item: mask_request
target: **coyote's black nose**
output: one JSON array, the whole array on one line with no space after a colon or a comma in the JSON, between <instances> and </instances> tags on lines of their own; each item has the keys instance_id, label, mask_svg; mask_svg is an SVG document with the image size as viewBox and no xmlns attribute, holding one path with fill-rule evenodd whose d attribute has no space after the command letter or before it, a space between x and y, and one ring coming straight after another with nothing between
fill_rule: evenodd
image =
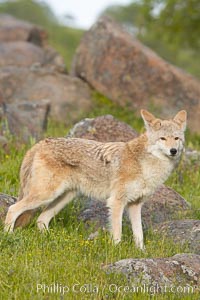
<instances>
[{"instance_id":1,"label":"coyote's black nose","mask_svg":"<svg viewBox=\"0 0 200 300\"><path fill-rule=\"evenodd\" d=\"M174 156L176 155L177 151L177 149L173 148L171 148L170 151L171 155Z\"/></svg>"}]
</instances>

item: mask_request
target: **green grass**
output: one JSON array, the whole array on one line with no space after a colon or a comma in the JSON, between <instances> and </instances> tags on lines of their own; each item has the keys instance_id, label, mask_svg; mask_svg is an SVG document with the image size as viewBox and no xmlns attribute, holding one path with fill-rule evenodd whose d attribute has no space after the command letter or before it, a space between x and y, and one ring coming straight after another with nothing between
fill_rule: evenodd
<instances>
[{"instance_id":1,"label":"green grass","mask_svg":"<svg viewBox=\"0 0 200 300\"><path fill-rule=\"evenodd\" d=\"M99 235L95 240L89 241L87 239L90 233L94 231L92 225L88 230L77 218L77 213L80 209L80 202L74 201L52 221L49 234L39 234L34 222L27 228L23 230L17 229L11 236L3 232L3 225L0 226L0 249L1 253L0 260L0 299L14 299L18 300L37 299L132 299L150 299L150 295L141 292L135 293L122 291L118 292L110 292L109 287L113 284L120 286L127 286L127 280L123 275L115 274L108 274L102 267L107 264L126 258L168 257L183 252L190 252L187 245L174 244L172 241L150 231L145 233L146 253L135 248L130 229L124 227L123 242L117 246L113 245L107 232L101 230ZM25 145L18 144L10 138L9 148L6 150L0 149L0 192L16 195L19 187L19 167L26 150L31 146L31 142ZM192 212L186 217L199 218L200 198L200 170L196 163L189 165L182 163L178 169L168 180L168 184L181 194L191 203ZM142 131L142 122L131 112L127 108L121 109L105 98L95 94L95 108L89 117L109 113L128 123L139 131ZM68 130L64 125L50 121L46 136L65 136ZM170 293L154 296L153 299L200 299L198 294L189 295L181 293ZM200 149L199 137L187 133L188 144ZM61 292L48 292L48 286L52 288L54 283L60 288ZM84 290L84 284L88 284L89 291ZM42 291L42 284L46 286L46 292ZM63 288L70 290L62 295Z\"/></svg>"},{"instance_id":2,"label":"green grass","mask_svg":"<svg viewBox=\"0 0 200 300\"><path fill-rule=\"evenodd\" d=\"M46 294L41 290L37 291L37 286L44 284L49 286L55 283L61 286L68 286L70 290L65 297L68 299L133 299L132 294L122 292L118 293L110 293L109 288L113 283L117 286L127 286L127 280L123 275L107 274L102 268L103 265L114 262L120 259L128 258L132 257L136 258L147 257L164 257L173 255L182 251L181 247L165 241L154 235L146 236L146 253L142 253L134 247L130 233L125 238L119 246L113 246L109 237L105 232L101 232L99 237L93 241L87 241L88 234L83 225L77 222L76 218L73 217L75 208L71 204L69 208L70 215L63 212L53 223L49 234L40 234L34 226L22 231L18 230L12 235L8 235L4 233L0 232L1 238L0 246L1 254L1 269L0 273L1 285L1 292L2 299L62 299L58 293L48 293L46 287ZM77 291L85 284L92 284L93 288L98 286L98 293ZM134 295L135 299L147 299L147 295L138 294L140 295ZM166 299L179 299L178 295L172 295ZM75 284L77 292L75 293L72 289ZM188 299L182 296L180 294L180 299Z\"/></svg>"}]
</instances>

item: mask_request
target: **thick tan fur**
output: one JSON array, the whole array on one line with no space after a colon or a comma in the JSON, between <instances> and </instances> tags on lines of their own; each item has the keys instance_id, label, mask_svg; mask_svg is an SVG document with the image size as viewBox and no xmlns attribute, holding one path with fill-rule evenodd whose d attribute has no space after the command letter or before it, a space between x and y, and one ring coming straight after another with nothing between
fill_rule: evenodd
<instances>
[{"instance_id":1,"label":"thick tan fur","mask_svg":"<svg viewBox=\"0 0 200 300\"><path fill-rule=\"evenodd\" d=\"M110 225L113 238L116 243L121 239L122 216L124 208L128 207L133 232L137 246L143 249L143 236L141 220L141 210L142 204L169 176L180 159L184 143L184 133L186 125L186 111L181 111L171 120L163 120L157 119L149 112L142 109L141 113L147 129L146 133L126 143L122 142L103 143L95 141L75 138L49 138L39 142L28 151L22 163L20 174L20 190L19 201L10 207L5 222L5 230L13 231L14 227L26 225L39 207L45 207L37 222L40 230L47 229L51 219L73 199L79 193L103 200L107 200L107 204L110 209Z\"/></svg>"}]
</instances>

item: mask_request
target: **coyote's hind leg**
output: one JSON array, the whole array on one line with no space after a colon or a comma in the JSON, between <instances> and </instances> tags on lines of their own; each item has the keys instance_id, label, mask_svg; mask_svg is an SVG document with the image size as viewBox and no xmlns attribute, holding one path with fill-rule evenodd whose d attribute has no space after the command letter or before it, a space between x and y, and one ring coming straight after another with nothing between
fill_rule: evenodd
<instances>
[{"instance_id":1,"label":"coyote's hind leg","mask_svg":"<svg viewBox=\"0 0 200 300\"><path fill-rule=\"evenodd\" d=\"M31 189L29 193L24 198L13 205L9 207L5 221L5 231L9 232L13 232L17 218L25 212L28 211L34 210L40 207L49 205L52 202L62 194L65 192L64 188L60 189L59 187L57 193L55 193L55 190L50 191L46 190L46 189L40 192L37 192Z\"/></svg>"},{"instance_id":2,"label":"coyote's hind leg","mask_svg":"<svg viewBox=\"0 0 200 300\"><path fill-rule=\"evenodd\" d=\"M38 229L42 231L46 229L47 231L50 222L52 218L58 214L76 195L76 192L72 191L67 191L53 202L48 205L45 209L39 216L37 221Z\"/></svg>"},{"instance_id":3,"label":"coyote's hind leg","mask_svg":"<svg viewBox=\"0 0 200 300\"><path fill-rule=\"evenodd\" d=\"M31 210L35 209L39 207L48 203L49 203L49 200L45 201L35 201L37 200L29 197L24 197L23 199L9 207L5 221L5 228L4 226L5 231L10 232L12 232L14 229L15 223L18 217L25 212Z\"/></svg>"}]
</instances>

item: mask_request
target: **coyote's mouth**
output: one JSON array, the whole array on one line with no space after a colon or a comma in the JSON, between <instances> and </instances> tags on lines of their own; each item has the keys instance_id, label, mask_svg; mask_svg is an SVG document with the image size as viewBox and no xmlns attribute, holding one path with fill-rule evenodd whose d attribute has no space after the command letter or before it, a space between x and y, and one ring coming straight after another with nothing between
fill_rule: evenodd
<instances>
[{"instance_id":1,"label":"coyote's mouth","mask_svg":"<svg viewBox=\"0 0 200 300\"><path fill-rule=\"evenodd\" d=\"M175 154L171 154L171 153L167 156L173 159L174 157L174 159L179 157L179 153L178 152Z\"/></svg>"}]
</instances>

